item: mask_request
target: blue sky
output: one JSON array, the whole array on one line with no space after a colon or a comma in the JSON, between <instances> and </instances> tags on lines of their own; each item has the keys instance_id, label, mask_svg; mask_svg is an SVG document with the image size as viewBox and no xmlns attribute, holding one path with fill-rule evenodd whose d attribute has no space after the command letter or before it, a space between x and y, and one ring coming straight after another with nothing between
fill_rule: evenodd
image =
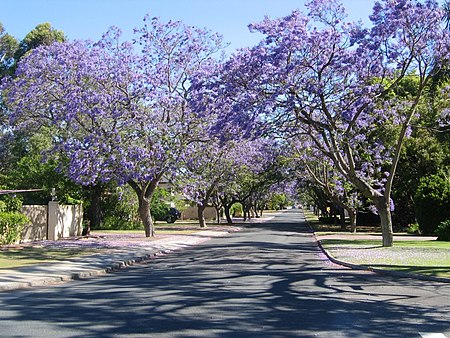
<instances>
[{"instance_id":1,"label":"blue sky","mask_svg":"<svg viewBox=\"0 0 450 338\"><path fill-rule=\"evenodd\" d=\"M266 15L273 17L279 17L289 14L294 8L304 10L304 0L0 0L0 20L8 33L20 40L39 23L50 22L52 26L63 31L69 39L85 39L98 40L105 31L112 25L116 25L123 30L125 38L132 38L133 28L141 26L144 15L148 13L153 16L158 16L165 20L180 20L190 25L208 28L223 35L225 41L230 43L228 53L238 48L256 44L259 40L259 36L248 32L247 25L252 22L258 22ZM343 2L352 20L361 19L367 20L371 12L375 0L344 0Z\"/></svg>"}]
</instances>

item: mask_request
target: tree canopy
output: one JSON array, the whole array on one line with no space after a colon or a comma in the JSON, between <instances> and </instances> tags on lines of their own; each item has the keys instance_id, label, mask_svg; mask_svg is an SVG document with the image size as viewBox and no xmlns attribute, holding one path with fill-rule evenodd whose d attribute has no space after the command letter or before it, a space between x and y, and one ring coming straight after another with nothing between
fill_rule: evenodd
<instances>
[{"instance_id":1,"label":"tree canopy","mask_svg":"<svg viewBox=\"0 0 450 338\"><path fill-rule=\"evenodd\" d=\"M54 150L64 154L67 160L63 166L71 180L86 185L113 182L130 185L138 196L140 213L148 236L154 233L148 205L160 179L191 175L184 185L202 206L226 175L221 170L240 178L215 194L228 203L239 199L259 183L254 174L269 172L273 156L283 146L297 151L292 156L315 182L337 203L345 202L353 211L359 202L355 196L363 196L373 204L381 219L384 247L393 244L392 211L394 207L392 192L405 141L422 120L437 118L429 114L431 86L436 86L436 75L446 68L450 57L450 34L443 20L445 12L436 1L402 0L382 0L374 4L370 27L348 21L344 8L338 0L310 0L305 14L297 10L282 18L268 18L249 25L250 30L265 36L258 45L240 50L224 62L215 56L224 46L220 35L173 21L166 22L147 16L132 42L121 42L118 28L111 28L99 42L81 41L67 42L63 34L47 24L39 25L21 42L16 56L21 58L14 78L4 81L3 89L13 125L31 128L48 125L55 129ZM245 155L224 155L238 147L245 151ZM276 144L270 151L263 151L269 140ZM4 58L12 56L8 48L2 47ZM449 93L439 86L439 94L447 98ZM219 161L211 156L215 151L223 156Z\"/></svg>"},{"instance_id":2,"label":"tree canopy","mask_svg":"<svg viewBox=\"0 0 450 338\"><path fill-rule=\"evenodd\" d=\"M342 4L337 1L314 0L307 3L309 13L305 15L296 10L284 18L274 19L266 18L261 23L250 24L250 29L266 36L258 46L238 52L224 65L221 79L210 86L221 106L230 105L234 107L223 112L223 121L233 121L241 126L243 120L254 121L247 127L272 130L286 138L297 138L305 149L313 149L314 156L321 156L329 160L339 173L374 203L382 221L383 245L392 246L391 197L392 185L404 139L410 132L411 121L417 118L419 104L423 101L425 91L434 71L448 60L449 32L442 25L443 12L436 1L387 1L377 2L371 16L372 28L365 28L358 24L345 21L346 16ZM405 98L390 95L401 82L411 76L415 77L414 90Z\"/></svg>"}]
</instances>

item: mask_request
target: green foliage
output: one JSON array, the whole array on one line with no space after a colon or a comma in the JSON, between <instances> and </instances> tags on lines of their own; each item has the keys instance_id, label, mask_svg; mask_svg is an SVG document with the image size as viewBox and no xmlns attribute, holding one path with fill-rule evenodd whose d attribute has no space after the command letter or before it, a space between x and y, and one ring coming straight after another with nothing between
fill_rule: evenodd
<instances>
[{"instance_id":1,"label":"green foliage","mask_svg":"<svg viewBox=\"0 0 450 338\"><path fill-rule=\"evenodd\" d=\"M0 211L9 212L20 212L22 205L22 198L14 195L0 195Z\"/></svg>"},{"instance_id":2,"label":"green foliage","mask_svg":"<svg viewBox=\"0 0 450 338\"><path fill-rule=\"evenodd\" d=\"M234 217L239 217L243 215L243 207L241 203L235 203L231 206L230 211L230 215L232 215Z\"/></svg>"},{"instance_id":3,"label":"green foliage","mask_svg":"<svg viewBox=\"0 0 450 338\"><path fill-rule=\"evenodd\" d=\"M141 230L144 228L143 227L142 223L135 219L128 219L116 216L117 215L110 215L105 217L102 223L101 228L103 230Z\"/></svg>"},{"instance_id":4,"label":"green foliage","mask_svg":"<svg viewBox=\"0 0 450 338\"><path fill-rule=\"evenodd\" d=\"M127 230L142 229L143 227L137 214L137 201L135 195L128 186L117 188L111 192L107 192L103 197L101 203L101 207L103 215L103 219L101 223L101 229L108 230ZM113 189L111 186L109 190Z\"/></svg>"},{"instance_id":5,"label":"green foliage","mask_svg":"<svg viewBox=\"0 0 450 338\"><path fill-rule=\"evenodd\" d=\"M51 148L52 138L52 131L50 128L42 127L38 131L29 135L23 134L16 134L12 140L8 147L8 156L5 160L5 177L1 180L8 183L8 188L15 189L43 189L43 191L23 194L23 198L24 204L47 204L51 197L51 190L55 189L58 200L64 204L79 204L83 199L83 192L81 187L75 184L65 177L57 168L65 161L56 154L48 154Z\"/></svg>"},{"instance_id":6,"label":"green foliage","mask_svg":"<svg viewBox=\"0 0 450 338\"><path fill-rule=\"evenodd\" d=\"M26 216L20 213L22 202L21 198L15 196L7 195L0 195L0 244L11 244L17 242L20 238L21 233L23 229L23 226L27 224L29 220Z\"/></svg>"},{"instance_id":7,"label":"green foliage","mask_svg":"<svg viewBox=\"0 0 450 338\"><path fill-rule=\"evenodd\" d=\"M450 219L447 220L442 222L438 225L438 226L435 231L435 233L438 237L438 240L441 241L450 241Z\"/></svg>"},{"instance_id":8,"label":"green foliage","mask_svg":"<svg viewBox=\"0 0 450 338\"><path fill-rule=\"evenodd\" d=\"M154 220L161 221L165 221L168 213L169 207L166 201L169 199L170 193L165 189L161 188L157 188L154 194L152 199L150 208L151 214Z\"/></svg>"},{"instance_id":9,"label":"green foliage","mask_svg":"<svg viewBox=\"0 0 450 338\"><path fill-rule=\"evenodd\" d=\"M29 219L24 215L17 212L0 212L0 244L11 244L16 243L19 239L24 226L29 222Z\"/></svg>"},{"instance_id":10,"label":"green foliage","mask_svg":"<svg viewBox=\"0 0 450 338\"><path fill-rule=\"evenodd\" d=\"M9 69L14 62L13 58L14 54L17 49L19 45L18 41L14 37L9 34L5 32L3 25L0 22L0 79L5 75L9 74Z\"/></svg>"},{"instance_id":11,"label":"green foliage","mask_svg":"<svg viewBox=\"0 0 450 338\"><path fill-rule=\"evenodd\" d=\"M434 233L438 225L443 221L450 219L450 179L447 174L441 171L438 174L427 176L421 179L414 200L414 204L416 212L416 216L421 232L425 235L430 235Z\"/></svg>"},{"instance_id":12,"label":"green foliage","mask_svg":"<svg viewBox=\"0 0 450 338\"><path fill-rule=\"evenodd\" d=\"M399 226L406 227L416 222L414 203L414 196L420 183L420 178L437 173L441 168L445 168L449 157L449 149L431 132L421 129L420 132L416 132L412 137L406 140L402 152L396 176L394 181L393 194L393 199L395 203L394 220L395 224Z\"/></svg>"},{"instance_id":13,"label":"green foliage","mask_svg":"<svg viewBox=\"0 0 450 338\"><path fill-rule=\"evenodd\" d=\"M286 195L284 194L273 194L269 200L267 206L269 210L280 210L286 208L290 203Z\"/></svg>"},{"instance_id":14,"label":"green foliage","mask_svg":"<svg viewBox=\"0 0 450 338\"><path fill-rule=\"evenodd\" d=\"M409 225L407 229L406 228L407 233L411 234L420 235L421 233L420 228L418 223L417 222Z\"/></svg>"},{"instance_id":15,"label":"green foliage","mask_svg":"<svg viewBox=\"0 0 450 338\"><path fill-rule=\"evenodd\" d=\"M37 25L33 30L28 33L20 43L19 47L15 55L16 60L19 60L23 56L29 51L42 45L49 45L55 42L62 42L66 41L66 37L62 31L54 29L50 23L43 23Z\"/></svg>"}]
</instances>

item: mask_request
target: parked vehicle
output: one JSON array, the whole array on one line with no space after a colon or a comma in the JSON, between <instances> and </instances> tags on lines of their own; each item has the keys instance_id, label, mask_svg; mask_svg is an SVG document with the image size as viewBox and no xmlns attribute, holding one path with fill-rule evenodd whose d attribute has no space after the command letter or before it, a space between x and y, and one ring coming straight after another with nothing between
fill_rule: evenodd
<instances>
[{"instance_id":1,"label":"parked vehicle","mask_svg":"<svg viewBox=\"0 0 450 338\"><path fill-rule=\"evenodd\" d=\"M168 209L168 213L166 217L167 224L168 223L173 223L178 219L181 217L181 212L175 208L173 207L172 207Z\"/></svg>"}]
</instances>

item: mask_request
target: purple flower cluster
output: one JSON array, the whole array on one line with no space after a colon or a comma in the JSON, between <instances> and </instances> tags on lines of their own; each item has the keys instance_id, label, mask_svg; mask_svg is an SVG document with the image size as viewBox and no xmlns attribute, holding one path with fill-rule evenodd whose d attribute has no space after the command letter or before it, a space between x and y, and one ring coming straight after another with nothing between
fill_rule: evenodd
<instances>
[{"instance_id":1,"label":"purple flower cluster","mask_svg":"<svg viewBox=\"0 0 450 338\"><path fill-rule=\"evenodd\" d=\"M204 84L214 98L212 102L222 109L217 125L236 125L244 129L241 133L253 135L270 131L300 145L302 152L301 158L309 157L306 161L327 161L342 183L334 186L343 194L342 186L348 183L372 202L382 217L383 232L387 234L387 245L392 244L392 229L389 212L392 184L404 139L409 135L411 122L417 118L424 91L434 72L449 61L450 33L442 24L443 12L436 1L400 0L385 0L376 3L371 19L373 27L367 28L358 23L345 22L346 15L339 1L312 0L307 5L309 13L305 15L296 10L286 17L275 19L265 18L262 22L251 24L250 29L266 36L258 46L237 52L220 68L220 77L208 79ZM392 93L402 82L414 80L415 91L408 97L398 97Z\"/></svg>"},{"instance_id":2,"label":"purple flower cluster","mask_svg":"<svg viewBox=\"0 0 450 338\"><path fill-rule=\"evenodd\" d=\"M50 124L55 131L55 149L67 155L67 174L74 180L83 184L111 181L130 184L139 197L140 214L147 228L151 226L151 218L146 210L154 190L163 175L184 187L186 195L201 205L213 191L256 189L256 174L271 171L278 155L295 158L311 177L317 176L313 169L321 162L327 170L326 185L335 196L344 197L347 203L358 204L357 192L372 202L380 214L387 245L393 240L390 218L392 184L404 139L409 136L411 123L420 116L419 108L432 74L450 61L450 33L441 23L443 12L435 0L385 0L376 2L371 17L372 27L363 27L361 23L347 22L345 10L338 0L312 0L307 3L308 14L297 11L278 19L265 18L261 22L248 25L250 29L265 36L257 46L239 50L223 63L212 56L223 48L221 36L176 21L162 22L159 18L145 17L143 27L136 30L133 43L120 41L120 31L113 26L99 42L79 41L58 43L33 50L20 62L15 78L5 81L2 87L13 124L28 127ZM393 94L406 81L410 81L414 89L407 97Z\"/></svg>"},{"instance_id":3,"label":"purple flower cluster","mask_svg":"<svg viewBox=\"0 0 450 338\"><path fill-rule=\"evenodd\" d=\"M140 214L150 235L152 224L147 206L159 180L164 175L169 177L179 166L188 149L188 145L198 139L198 117L188 106L187 102L192 90L190 85L195 75L208 73L217 61L213 57L223 46L221 37L206 30L194 28L178 22L163 23L159 19L146 17L143 28L136 30L134 43L120 41L121 31L113 26L98 42L82 41L58 43L38 48L30 52L20 63L14 78L4 82L2 89L6 93L5 100L11 113L11 125L23 128L37 128L41 125L49 125L54 132L55 150L61 152L66 158L64 171L76 182L86 185L112 181L122 184L129 183L137 193L141 207Z\"/></svg>"}]
</instances>

